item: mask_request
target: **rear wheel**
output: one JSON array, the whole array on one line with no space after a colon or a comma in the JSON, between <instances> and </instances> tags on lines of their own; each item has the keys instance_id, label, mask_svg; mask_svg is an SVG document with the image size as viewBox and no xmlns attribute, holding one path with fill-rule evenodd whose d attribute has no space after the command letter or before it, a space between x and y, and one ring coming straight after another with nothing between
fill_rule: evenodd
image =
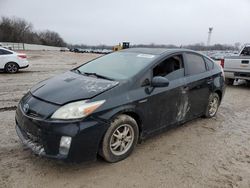
<instances>
[{"instance_id":1,"label":"rear wheel","mask_svg":"<svg viewBox=\"0 0 250 188\"><path fill-rule=\"evenodd\" d=\"M103 141L100 153L101 155L106 161L111 162L117 162L126 158L131 154L136 144L137 144L139 132L137 122L131 117L127 115L121 115L114 119L114 120L111 124L106 133L103 139Z\"/></svg>"},{"instance_id":2,"label":"rear wheel","mask_svg":"<svg viewBox=\"0 0 250 188\"><path fill-rule=\"evenodd\" d=\"M220 102L220 98L218 94L217 93L214 93L210 94L208 103L205 115L205 117L210 118L215 116L218 110Z\"/></svg>"},{"instance_id":3,"label":"rear wheel","mask_svg":"<svg viewBox=\"0 0 250 188\"><path fill-rule=\"evenodd\" d=\"M226 78L226 84L229 85L233 85L234 81L234 79L228 78Z\"/></svg>"},{"instance_id":4,"label":"rear wheel","mask_svg":"<svg viewBox=\"0 0 250 188\"><path fill-rule=\"evenodd\" d=\"M250 86L250 80L246 80L246 83L249 88Z\"/></svg>"},{"instance_id":5,"label":"rear wheel","mask_svg":"<svg viewBox=\"0 0 250 188\"><path fill-rule=\"evenodd\" d=\"M12 62L10 62L6 64L5 67L5 71L9 73L14 73L18 72L19 67L16 63Z\"/></svg>"}]
</instances>

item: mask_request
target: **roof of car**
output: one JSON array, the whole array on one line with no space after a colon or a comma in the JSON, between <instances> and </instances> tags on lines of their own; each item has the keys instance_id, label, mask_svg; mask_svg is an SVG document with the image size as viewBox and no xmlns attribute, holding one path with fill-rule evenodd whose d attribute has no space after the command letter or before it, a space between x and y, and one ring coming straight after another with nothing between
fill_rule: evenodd
<instances>
[{"instance_id":1,"label":"roof of car","mask_svg":"<svg viewBox=\"0 0 250 188\"><path fill-rule=\"evenodd\" d=\"M192 51L190 50L179 48L129 48L127 49L122 50L122 52L128 52L141 53L145 54L160 55L168 53L171 53L183 51Z\"/></svg>"}]
</instances>

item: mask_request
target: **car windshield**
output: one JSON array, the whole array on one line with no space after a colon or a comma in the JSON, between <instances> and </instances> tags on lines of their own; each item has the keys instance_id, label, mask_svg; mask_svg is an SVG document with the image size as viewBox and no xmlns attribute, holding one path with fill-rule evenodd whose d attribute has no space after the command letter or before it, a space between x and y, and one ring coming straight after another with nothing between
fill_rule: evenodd
<instances>
[{"instance_id":1,"label":"car windshield","mask_svg":"<svg viewBox=\"0 0 250 188\"><path fill-rule=\"evenodd\" d=\"M92 74L93 75L97 75L104 78L108 78L112 79L117 80L127 79L132 77L135 75L154 60L157 56L158 55L145 54L126 52L116 52L101 57L91 61L88 63L83 65L77 69L79 73L85 74L88 75Z\"/></svg>"}]
</instances>

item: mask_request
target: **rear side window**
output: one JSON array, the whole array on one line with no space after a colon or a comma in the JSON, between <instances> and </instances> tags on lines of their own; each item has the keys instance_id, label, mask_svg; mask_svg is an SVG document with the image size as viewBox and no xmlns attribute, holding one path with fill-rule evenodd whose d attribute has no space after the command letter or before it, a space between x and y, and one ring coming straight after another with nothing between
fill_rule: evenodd
<instances>
[{"instance_id":1,"label":"rear side window","mask_svg":"<svg viewBox=\"0 0 250 188\"><path fill-rule=\"evenodd\" d=\"M11 52L1 49L0 50L0 55L2 55L13 54Z\"/></svg>"},{"instance_id":2,"label":"rear side window","mask_svg":"<svg viewBox=\"0 0 250 188\"><path fill-rule=\"evenodd\" d=\"M204 61L202 57L198 55L189 53L188 52L185 56L186 58L187 70L186 68L187 72L187 75L193 75L205 72L206 70L205 62Z\"/></svg>"},{"instance_id":3,"label":"rear side window","mask_svg":"<svg viewBox=\"0 0 250 188\"><path fill-rule=\"evenodd\" d=\"M214 67L214 62L208 59L209 58L204 58L207 65L208 70L212 70Z\"/></svg>"},{"instance_id":4,"label":"rear side window","mask_svg":"<svg viewBox=\"0 0 250 188\"><path fill-rule=\"evenodd\" d=\"M241 55L246 56L250 56L250 47L246 47L242 50Z\"/></svg>"}]
</instances>

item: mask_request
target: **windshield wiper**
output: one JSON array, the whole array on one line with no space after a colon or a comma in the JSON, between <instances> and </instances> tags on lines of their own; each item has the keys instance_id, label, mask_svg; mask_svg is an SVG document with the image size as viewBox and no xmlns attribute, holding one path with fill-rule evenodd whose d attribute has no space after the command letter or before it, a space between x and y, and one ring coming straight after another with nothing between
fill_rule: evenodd
<instances>
[{"instance_id":1,"label":"windshield wiper","mask_svg":"<svg viewBox=\"0 0 250 188\"><path fill-rule=\"evenodd\" d=\"M88 76L92 76L92 75L96 77L105 79L110 80L114 80L114 79L109 77L98 74L94 72L82 72L80 73Z\"/></svg>"},{"instance_id":2,"label":"windshield wiper","mask_svg":"<svg viewBox=\"0 0 250 188\"><path fill-rule=\"evenodd\" d=\"M82 72L78 69L75 69L71 71L74 71L80 74L87 76L94 76L98 78L104 78L102 79L112 80L113 82L114 79L109 77L98 74L94 72Z\"/></svg>"},{"instance_id":3,"label":"windshield wiper","mask_svg":"<svg viewBox=\"0 0 250 188\"><path fill-rule=\"evenodd\" d=\"M72 69L74 70L70 70L76 72L80 74L82 74L82 72L78 69Z\"/></svg>"}]
</instances>

